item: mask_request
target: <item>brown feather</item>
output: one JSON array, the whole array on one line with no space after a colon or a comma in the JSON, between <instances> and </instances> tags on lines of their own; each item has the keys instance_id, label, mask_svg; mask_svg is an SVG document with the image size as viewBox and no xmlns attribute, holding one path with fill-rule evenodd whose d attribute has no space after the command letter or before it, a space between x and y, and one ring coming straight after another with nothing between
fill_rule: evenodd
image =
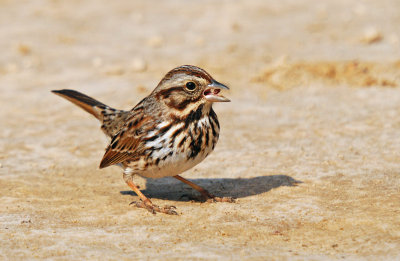
<instances>
[{"instance_id":1,"label":"brown feather","mask_svg":"<svg viewBox=\"0 0 400 261\"><path fill-rule=\"evenodd\" d=\"M102 160L101 159L100 168L103 168L126 161L126 160L130 160L140 154L143 148L144 144L143 140L145 135L155 127L155 123L153 118L148 116L145 118L143 110L133 110L130 118L126 121L124 125L121 129L113 138L110 144L107 148Z\"/></svg>"},{"instance_id":2,"label":"brown feather","mask_svg":"<svg viewBox=\"0 0 400 261\"><path fill-rule=\"evenodd\" d=\"M100 168L103 168L128 161L136 161L146 153L146 144L150 139L154 139L158 134L167 132L170 127L161 129L151 137L148 136L150 132L157 131L156 126L162 122L168 121L177 123L183 121L185 129L191 139L192 152L189 157L195 158L200 151L203 140L203 132L196 136L199 140L194 141L191 132L189 128L189 124L196 122L202 117L204 103L203 94L204 88L214 80L207 72L198 67L185 65L174 69L167 73L156 88L149 96L145 98L130 111L124 111L116 110L88 96L73 90L55 90L54 93L70 101L80 107L94 116L102 122L102 130L112 139L100 163ZM175 78L176 75L184 74L188 81L195 81L199 87L195 92L191 93L186 92L184 88L185 80ZM213 137L217 137L216 129L211 125ZM176 137L181 130L177 130L172 134ZM206 137L204 137L204 142L206 142Z\"/></svg>"},{"instance_id":3,"label":"brown feather","mask_svg":"<svg viewBox=\"0 0 400 261\"><path fill-rule=\"evenodd\" d=\"M72 90L66 89L61 90L53 90L52 92L68 100L91 114L99 120L102 124L101 128L106 135L112 137L121 129L125 121L131 113L129 111L117 110L106 105L82 93Z\"/></svg>"},{"instance_id":4,"label":"brown feather","mask_svg":"<svg viewBox=\"0 0 400 261\"><path fill-rule=\"evenodd\" d=\"M66 89L62 89L64 90L53 90L52 92L66 99L85 110L86 111L91 114L95 117L100 120L101 118L101 112L98 110L96 110L96 107L107 107L106 105L82 93L72 90Z\"/></svg>"},{"instance_id":5,"label":"brown feather","mask_svg":"<svg viewBox=\"0 0 400 261\"><path fill-rule=\"evenodd\" d=\"M229 101L224 97L218 95L220 87L225 89L229 88L214 80L207 72L200 68L188 65L184 65L176 68L167 73L150 95L141 100L131 111L116 110L88 96L73 90L58 90L53 92L77 105L97 118L102 124L101 128L105 134L112 138L100 163L100 169L117 164L124 168L124 181L139 195L141 202L137 206L146 208L153 213L160 212L171 214L176 214L172 207L161 208L152 204L150 200L142 194L132 180L132 176L137 174L144 177L157 178L172 176L188 184L200 192L205 198L223 202L232 202L232 199L215 197L204 189L178 175L201 162L213 151L219 135L219 125L216 114L212 109L212 102Z\"/></svg>"}]
</instances>

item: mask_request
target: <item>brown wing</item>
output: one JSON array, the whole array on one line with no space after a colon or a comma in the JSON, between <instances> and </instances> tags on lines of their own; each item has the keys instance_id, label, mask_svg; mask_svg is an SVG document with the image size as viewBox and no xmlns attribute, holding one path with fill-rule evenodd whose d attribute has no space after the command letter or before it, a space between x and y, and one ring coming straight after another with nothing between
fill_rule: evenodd
<instances>
[{"instance_id":1,"label":"brown wing","mask_svg":"<svg viewBox=\"0 0 400 261\"><path fill-rule=\"evenodd\" d=\"M156 124L151 116L145 116L142 109L138 111L133 111L132 117L131 115L127 120L125 124L119 132L113 137L111 142L106 151L100 164L100 168L103 168L126 161L127 160L136 158L140 155L144 148L143 138L150 130L154 129Z\"/></svg>"}]
</instances>

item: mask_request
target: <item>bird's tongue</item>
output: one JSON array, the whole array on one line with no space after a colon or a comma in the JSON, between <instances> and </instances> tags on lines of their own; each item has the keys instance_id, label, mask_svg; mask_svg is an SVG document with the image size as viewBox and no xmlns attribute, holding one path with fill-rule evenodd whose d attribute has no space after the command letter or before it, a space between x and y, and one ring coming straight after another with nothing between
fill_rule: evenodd
<instances>
[{"instance_id":1,"label":"bird's tongue","mask_svg":"<svg viewBox=\"0 0 400 261\"><path fill-rule=\"evenodd\" d=\"M230 100L225 97L224 96L220 94L221 89L215 88L209 88L204 91L204 96L208 101L213 102L229 102Z\"/></svg>"},{"instance_id":2,"label":"bird's tongue","mask_svg":"<svg viewBox=\"0 0 400 261\"><path fill-rule=\"evenodd\" d=\"M207 89L204 93L205 96L215 94L213 95L217 95L220 91L220 89Z\"/></svg>"}]
</instances>

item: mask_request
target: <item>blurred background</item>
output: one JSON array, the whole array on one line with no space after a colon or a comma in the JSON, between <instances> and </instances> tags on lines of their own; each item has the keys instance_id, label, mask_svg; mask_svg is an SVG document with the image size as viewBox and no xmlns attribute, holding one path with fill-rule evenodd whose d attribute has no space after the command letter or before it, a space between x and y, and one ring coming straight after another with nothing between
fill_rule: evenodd
<instances>
[{"instance_id":1,"label":"blurred background","mask_svg":"<svg viewBox=\"0 0 400 261\"><path fill-rule=\"evenodd\" d=\"M13 259L58 257L70 259L87 258L131 259L133 253L139 258L157 258L168 255L172 258L227 259L237 257L283 259L293 257L323 259L376 257L394 259L400 256L400 197L398 192L400 167L400 0L368 0L196 1L112 1L42 0L24 1L0 0L0 124L0 190L2 194L0 216L0 257ZM168 71L184 63L202 67L217 79L231 87L229 95L233 102L215 106L222 128L220 141L213 155L183 176L193 179L217 194L239 198L237 204L203 204L178 201L179 197L190 190L169 180L139 181L150 197L156 195L156 204L175 204L183 214L178 217L155 216L127 206L136 197L123 192L127 190L118 168L97 169L106 141L96 121L81 110L50 93L52 89L76 89L118 109L130 109L153 89Z\"/></svg>"},{"instance_id":2,"label":"blurred background","mask_svg":"<svg viewBox=\"0 0 400 261\"><path fill-rule=\"evenodd\" d=\"M95 88L100 94L103 85L125 90L142 86L151 90L166 71L181 64L194 64L204 67L213 73L228 76L224 80L235 90L262 82L264 87L271 87L269 76L265 72L279 75L287 63L321 62L326 61L397 62L400 54L400 34L398 26L400 22L399 2L395 0L373 1L315 1L311 0L293 1L200 1L169 1L163 4L156 1L103 1L1 1L1 21L2 25L0 46L3 51L0 62L1 77L18 78L28 87L54 88L71 87L86 80L86 88ZM340 70L340 64L334 64L326 70ZM397 79L388 78L392 85L398 85ZM284 85L296 85L296 81ZM306 71L312 68L299 68ZM371 70L376 69L374 63ZM352 75L342 75L346 78Z\"/></svg>"}]
</instances>

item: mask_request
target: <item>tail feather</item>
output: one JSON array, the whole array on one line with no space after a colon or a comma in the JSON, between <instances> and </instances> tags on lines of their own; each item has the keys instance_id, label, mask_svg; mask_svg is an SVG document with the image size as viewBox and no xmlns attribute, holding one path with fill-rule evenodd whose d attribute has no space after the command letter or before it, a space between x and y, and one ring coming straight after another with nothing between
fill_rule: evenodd
<instances>
[{"instance_id":1,"label":"tail feather","mask_svg":"<svg viewBox=\"0 0 400 261\"><path fill-rule=\"evenodd\" d=\"M124 121L129 115L129 111L117 110L106 105L86 95L76 91L67 89L61 90L53 90L52 92L68 100L86 111L91 114L99 120L102 124L101 128L106 135L112 137L123 127Z\"/></svg>"},{"instance_id":2,"label":"tail feather","mask_svg":"<svg viewBox=\"0 0 400 261\"><path fill-rule=\"evenodd\" d=\"M97 118L97 119L102 120L101 109L108 107L108 106L86 95L76 91L67 89L62 89L64 90L53 90L52 92L68 100L76 105L80 107Z\"/></svg>"}]
</instances>

